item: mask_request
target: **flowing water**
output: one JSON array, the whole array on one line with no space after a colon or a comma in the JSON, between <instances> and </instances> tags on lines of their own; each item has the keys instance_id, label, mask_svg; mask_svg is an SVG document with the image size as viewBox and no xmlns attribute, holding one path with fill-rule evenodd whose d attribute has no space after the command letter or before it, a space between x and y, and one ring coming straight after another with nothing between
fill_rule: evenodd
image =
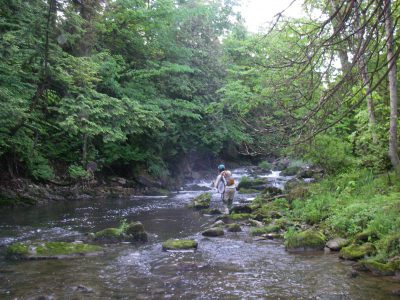
<instances>
[{"instance_id":1,"label":"flowing water","mask_svg":"<svg viewBox=\"0 0 400 300\"><path fill-rule=\"evenodd\" d=\"M0 258L0 299L31 299L44 295L59 299L399 299L390 294L392 290L400 288L399 283L390 278L375 277L365 274L350 279L351 266L339 260L335 254L314 253L302 254L290 254L285 252L282 241L267 240L257 241L246 232L230 233L218 238L204 238L200 232L214 221L216 217L206 216L187 208L187 204L200 192L192 189L209 189L209 182L198 181L169 197L135 197L120 199L59 203L38 208L21 208L0 212L0 248L17 241L32 240L60 240L64 241L85 240L85 233L118 226L121 219L141 221L150 235L149 242L141 245L133 244L105 245L105 255L62 260L10 261ZM170 238L194 238L200 243L196 252L162 252L160 243ZM272 185L280 186L284 180L278 173L268 175ZM242 202L250 201L255 195L240 195L234 200ZM234 171L238 177L246 174L245 168ZM215 195L213 205L220 206L219 197Z\"/></svg>"}]
</instances>

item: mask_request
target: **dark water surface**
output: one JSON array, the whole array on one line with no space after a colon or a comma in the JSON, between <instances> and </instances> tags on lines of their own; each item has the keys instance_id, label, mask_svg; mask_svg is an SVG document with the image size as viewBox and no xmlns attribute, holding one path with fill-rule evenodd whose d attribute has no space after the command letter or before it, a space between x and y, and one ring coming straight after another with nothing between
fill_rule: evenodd
<instances>
[{"instance_id":1,"label":"dark water surface","mask_svg":"<svg viewBox=\"0 0 400 300\"><path fill-rule=\"evenodd\" d=\"M47 294L57 299L399 299L391 294L392 290L399 289L400 283L391 278L374 277L364 273L354 279L349 277L351 266L338 260L337 255L320 253L306 254L290 254L285 251L281 241L254 241L245 231L240 233L229 233L219 238L204 238L200 232L214 221L215 217L205 216L185 207L197 193L193 192L182 192L167 198L134 198L60 203L38 208L15 209L0 212L0 250L12 242L37 239L71 241L85 239L85 233L118 226L121 219L142 221L151 239L144 245L123 244L106 246L105 255L72 259L11 262L0 256L0 299L27 299ZM161 252L161 243L169 238L194 238L200 243L197 252ZM92 292L73 289L79 285L91 288Z\"/></svg>"}]
</instances>

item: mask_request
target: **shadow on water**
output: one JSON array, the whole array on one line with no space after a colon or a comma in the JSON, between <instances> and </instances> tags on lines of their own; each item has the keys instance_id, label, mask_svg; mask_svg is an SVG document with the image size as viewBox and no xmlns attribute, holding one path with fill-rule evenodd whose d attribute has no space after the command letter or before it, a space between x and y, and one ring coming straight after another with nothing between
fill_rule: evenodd
<instances>
[{"instance_id":1,"label":"shadow on water","mask_svg":"<svg viewBox=\"0 0 400 300\"><path fill-rule=\"evenodd\" d=\"M281 241L257 241L251 238L247 232L229 233L219 238L204 238L200 232L214 221L215 217L204 216L186 207L192 198L200 192L187 192L183 191L167 198L137 197L121 199L59 203L40 208L18 209L0 212L0 247L20 240L36 239L51 240L77 240L86 238L83 234L118 225L121 219L142 221L151 239L144 245L130 244L106 245L105 255L97 257L86 257L77 259L12 262L0 259L0 299L25 299L41 295L51 295L58 299L335 299L398 299L391 295L392 290L400 288L399 283L387 278L374 277L364 274L354 278L348 277L352 267L339 261L336 255L319 253L299 254L290 254L285 251ZM170 238L194 238L200 243L196 252L162 252L160 243ZM218 194L213 196L213 205L220 206ZM77 289L81 285L88 288Z\"/></svg>"}]
</instances>

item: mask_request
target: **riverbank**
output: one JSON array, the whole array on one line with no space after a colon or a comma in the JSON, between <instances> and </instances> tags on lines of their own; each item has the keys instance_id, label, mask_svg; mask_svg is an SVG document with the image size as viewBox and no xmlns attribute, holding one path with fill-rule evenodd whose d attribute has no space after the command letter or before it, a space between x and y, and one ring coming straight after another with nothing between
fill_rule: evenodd
<instances>
[{"instance_id":1,"label":"riverbank","mask_svg":"<svg viewBox=\"0 0 400 300\"><path fill-rule=\"evenodd\" d=\"M357 262L354 266L357 270L370 271L375 275L394 276L400 279L400 220L399 216L400 208L400 184L392 174L375 175L368 170L362 169L338 175L327 177L317 183L306 183L294 180L288 183L284 194L277 197L268 193L261 193L250 205L251 210L250 217L263 222L263 227L253 230L254 234L266 236L273 233L284 235L286 249L290 251L322 250L328 241L335 244L330 251L340 251L339 256L343 259Z\"/></svg>"}]
</instances>

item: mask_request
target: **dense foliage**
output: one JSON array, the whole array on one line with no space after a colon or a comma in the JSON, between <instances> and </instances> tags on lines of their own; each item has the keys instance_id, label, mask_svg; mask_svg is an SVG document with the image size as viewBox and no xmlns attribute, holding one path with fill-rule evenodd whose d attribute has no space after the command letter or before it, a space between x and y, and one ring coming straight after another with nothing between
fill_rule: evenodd
<instances>
[{"instance_id":1,"label":"dense foliage","mask_svg":"<svg viewBox=\"0 0 400 300\"><path fill-rule=\"evenodd\" d=\"M75 178L89 178L88 165L107 171L131 176L145 171L159 178L185 171L195 157L217 157L224 154L238 154L254 157L288 154L301 157L333 174L361 166L370 168L379 173L392 167L399 169L397 150L397 99L394 77L398 55L396 26L400 13L398 1L379 0L359 1L305 1L305 7L310 13L308 18L298 19L281 18L266 33L254 34L247 31L235 9L235 0L114 0L30 0L0 0L0 37L0 153L2 170L10 176L27 176L39 180L50 180L57 176Z\"/></svg>"}]
</instances>

